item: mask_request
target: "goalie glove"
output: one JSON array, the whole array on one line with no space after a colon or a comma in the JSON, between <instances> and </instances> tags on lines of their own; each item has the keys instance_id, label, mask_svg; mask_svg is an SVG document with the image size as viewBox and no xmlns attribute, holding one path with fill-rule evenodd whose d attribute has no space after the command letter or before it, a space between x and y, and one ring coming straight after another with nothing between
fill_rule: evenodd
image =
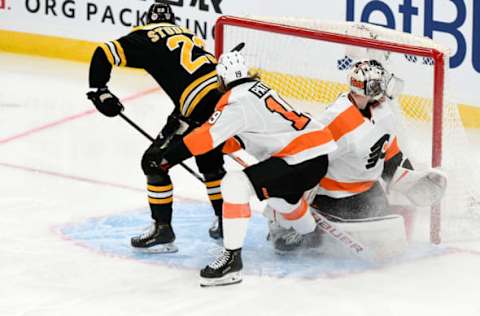
<instances>
[{"instance_id":1,"label":"goalie glove","mask_svg":"<svg viewBox=\"0 0 480 316\"><path fill-rule=\"evenodd\" d=\"M431 206L441 200L445 193L447 182L447 177L443 172L437 169L430 169L423 171L406 169L402 167L398 167L393 176L388 188L389 190L399 192L406 196L414 205L422 207Z\"/></svg>"}]
</instances>

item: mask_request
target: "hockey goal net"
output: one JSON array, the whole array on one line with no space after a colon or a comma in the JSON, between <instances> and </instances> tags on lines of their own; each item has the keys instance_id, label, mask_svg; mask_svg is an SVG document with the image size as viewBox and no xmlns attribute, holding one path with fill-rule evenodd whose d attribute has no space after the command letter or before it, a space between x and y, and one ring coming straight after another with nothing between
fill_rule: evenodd
<instances>
[{"instance_id":1,"label":"hockey goal net","mask_svg":"<svg viewBox=\"0 0 480 316\"><path fill-rule=\"evenodd\" d=\"M405 81L405 86L395 105L395 109L400 147L418 169L430 166L443 168L449 178L447 193L441 204L426 210L420 210L415 235L419 238L429 238L434 243L478 239L480 235L480 202L477 181L468 156L469 143L456 104L447 92L448 82L448 51L430 39L367 24L343 22L330 22L293 18L268 18L264 17L242 18L224 16L218 19L216 27L216 56L244 41L246 45L242 52L246 58L248 65L295 107L317 115L342 92L348 91L346 80L348 70L355 61L362 58L378 59L391 72Z\"/></svg>"}]
</instances>

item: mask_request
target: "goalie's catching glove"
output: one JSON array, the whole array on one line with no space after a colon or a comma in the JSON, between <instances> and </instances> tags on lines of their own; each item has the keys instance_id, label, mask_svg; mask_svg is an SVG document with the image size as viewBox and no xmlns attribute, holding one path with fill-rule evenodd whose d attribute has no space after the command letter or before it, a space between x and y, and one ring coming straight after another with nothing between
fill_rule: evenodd
<instances>
[{"instance_id":1,"label":"goalie's catching glove","mask_svg":"<svg viewBox=\"0 0 480 316\"><path fill-rule=\"evenodd\" d=\"M87 93L87 97L94 104L98 111L108 117L114 117L123 111L124 107L116 96L112 93L111 93L107 87L97 89L96 91L91 91Z\"/></svg>"},{"instance_id":2,"label":"goalie's catching glove","mask_svg":"<svg viewBox=\"0 0 480 316\"><path fill-rule=\"evenodd\" d=\"M398 167L389 185L389 190L400 192L404 195L416 206L431 206L441 200L445 193L447 182L447 177L443 172L437 169L430 169L423 171L406 169L402 167Z\"/></svg>"}]
</instances>

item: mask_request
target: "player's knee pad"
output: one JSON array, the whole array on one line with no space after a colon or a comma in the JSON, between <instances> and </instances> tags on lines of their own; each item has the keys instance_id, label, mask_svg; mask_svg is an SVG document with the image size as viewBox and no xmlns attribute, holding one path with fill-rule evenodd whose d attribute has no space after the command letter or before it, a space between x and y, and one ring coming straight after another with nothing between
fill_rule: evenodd
<instances>
[{"instance_id":1,"label":"player's knee pad","mask_svg":"<svg viewBox=\"0 0 480 316\"><path fill-rule=\"evenodd\" d=\"M230 203L241 204L249 203L250 197L256 195L252 185L250 181L246 175L243 171L228 171L222 180L221 189L224 201L226 201Z\"/></svg>"},{"instance_id":2,"label":"player's knee pad","mask_svg":"<svg viewBox=\"0 0 480 316\"><path fill-rule=\"evenodd\" d=\"M269 198L267 203L269 207L273 209L277 212L284 214L285 213L289 213L296 209L299 203L298 202L293 204L289 203L284 199L280 198L273 197Z\"/></svg>"},{"instance_id":3,"label":"player's knee pad","mask_svg":"<svg viewBox=\"0 0 480 316\"><path fill-rule=\"evenodd\" d=\"M142 169L145 175L162 175L166 173L165 171L160 168L159 167L157 161L161 161L161 155L163 154L163 150L160 149L153 146L150 146L145 152L142 157L141 164Z\"/></svg>"},{"instance_id":4,"label":"player's knee pad","mask_svg":"<svg viewBox=\"0 0 480 316\"><path fill-rule=\"evenodd\" d=\"M311 232L315 229L315 222L311 214L307 203L305 199L301 199L297 203L293 204L287 202L286 200L278 198L269 198L268 203L269 207L276 211L274 212L275 218L279 225L285 228L293 227L298 233L305 234Z\"/></svg>"}]
</instances>

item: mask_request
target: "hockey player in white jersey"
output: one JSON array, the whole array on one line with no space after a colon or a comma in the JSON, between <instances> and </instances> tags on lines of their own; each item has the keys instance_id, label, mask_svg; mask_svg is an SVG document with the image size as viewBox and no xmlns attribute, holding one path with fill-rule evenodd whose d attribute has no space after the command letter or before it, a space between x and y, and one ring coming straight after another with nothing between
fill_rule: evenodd
<instances>
[{"instance_id":1,"label":"hockey player in white jersey","mask_svg":"<svg viewBox=\"0 0 480 316\"><path fill-rule=\"evenodd\" d=\"M316 186L327 170L328 164L328 154L334 151L337 147L330 131L322 124L307 114L295 111L273 90L256 77L250 75L243 56L237 52L230 52L221 56L217 67L218 77L226 92L217 105L216 110L209 120L200 127L194 130L159 158L158 165L162 168L168 168L193 155L201 154L222 145L225 152L231 152L243 148L260 162L241 171L228 171L221 183L221 187L224 200L223 209L224 250L218 258L201 271L202 285L206 286L237 283L241 281L242 260L241 252L251 212L249 202L251 197L256 196L261 200L267 200L269 204L287 224L301 234L309 235L311 241L315 243L315 236L320 237L307 203L303 197L304 192Z\"/></svg>"},{"instance_id":2,"label":"hockey player in white jersey","mask_svg":"<svg viewBox=\"0 0 480 316\"><path fill-rule=\"evenodd\" d=\"M321 179L312 203L313 209L331 220L342 222L354 221L366 223L373 218L377 221L381 218L388 220L398 220L391 216L394 212L393 208L389 205L382 181L386 184L386 190L399 192L409 199L414 206L429 206L440 200L446 189L446 176L437 169L415 170L400 148L395 129L394 117L390 104L401 91L403 81L391 74L376 60L363 60L353 65L348 78L351 91L340 95L336 101L328 107L319 120L328 127L338 145L338 150L329 154L329 165L326 175ZM291 243L301 244L303 236L284 230L278 221L269 227L274 240L288 237ZM396 226L403 230L403 223L401 219ZM402 231L398 231L400 241Z\"/></svg>"}]
</instances>

